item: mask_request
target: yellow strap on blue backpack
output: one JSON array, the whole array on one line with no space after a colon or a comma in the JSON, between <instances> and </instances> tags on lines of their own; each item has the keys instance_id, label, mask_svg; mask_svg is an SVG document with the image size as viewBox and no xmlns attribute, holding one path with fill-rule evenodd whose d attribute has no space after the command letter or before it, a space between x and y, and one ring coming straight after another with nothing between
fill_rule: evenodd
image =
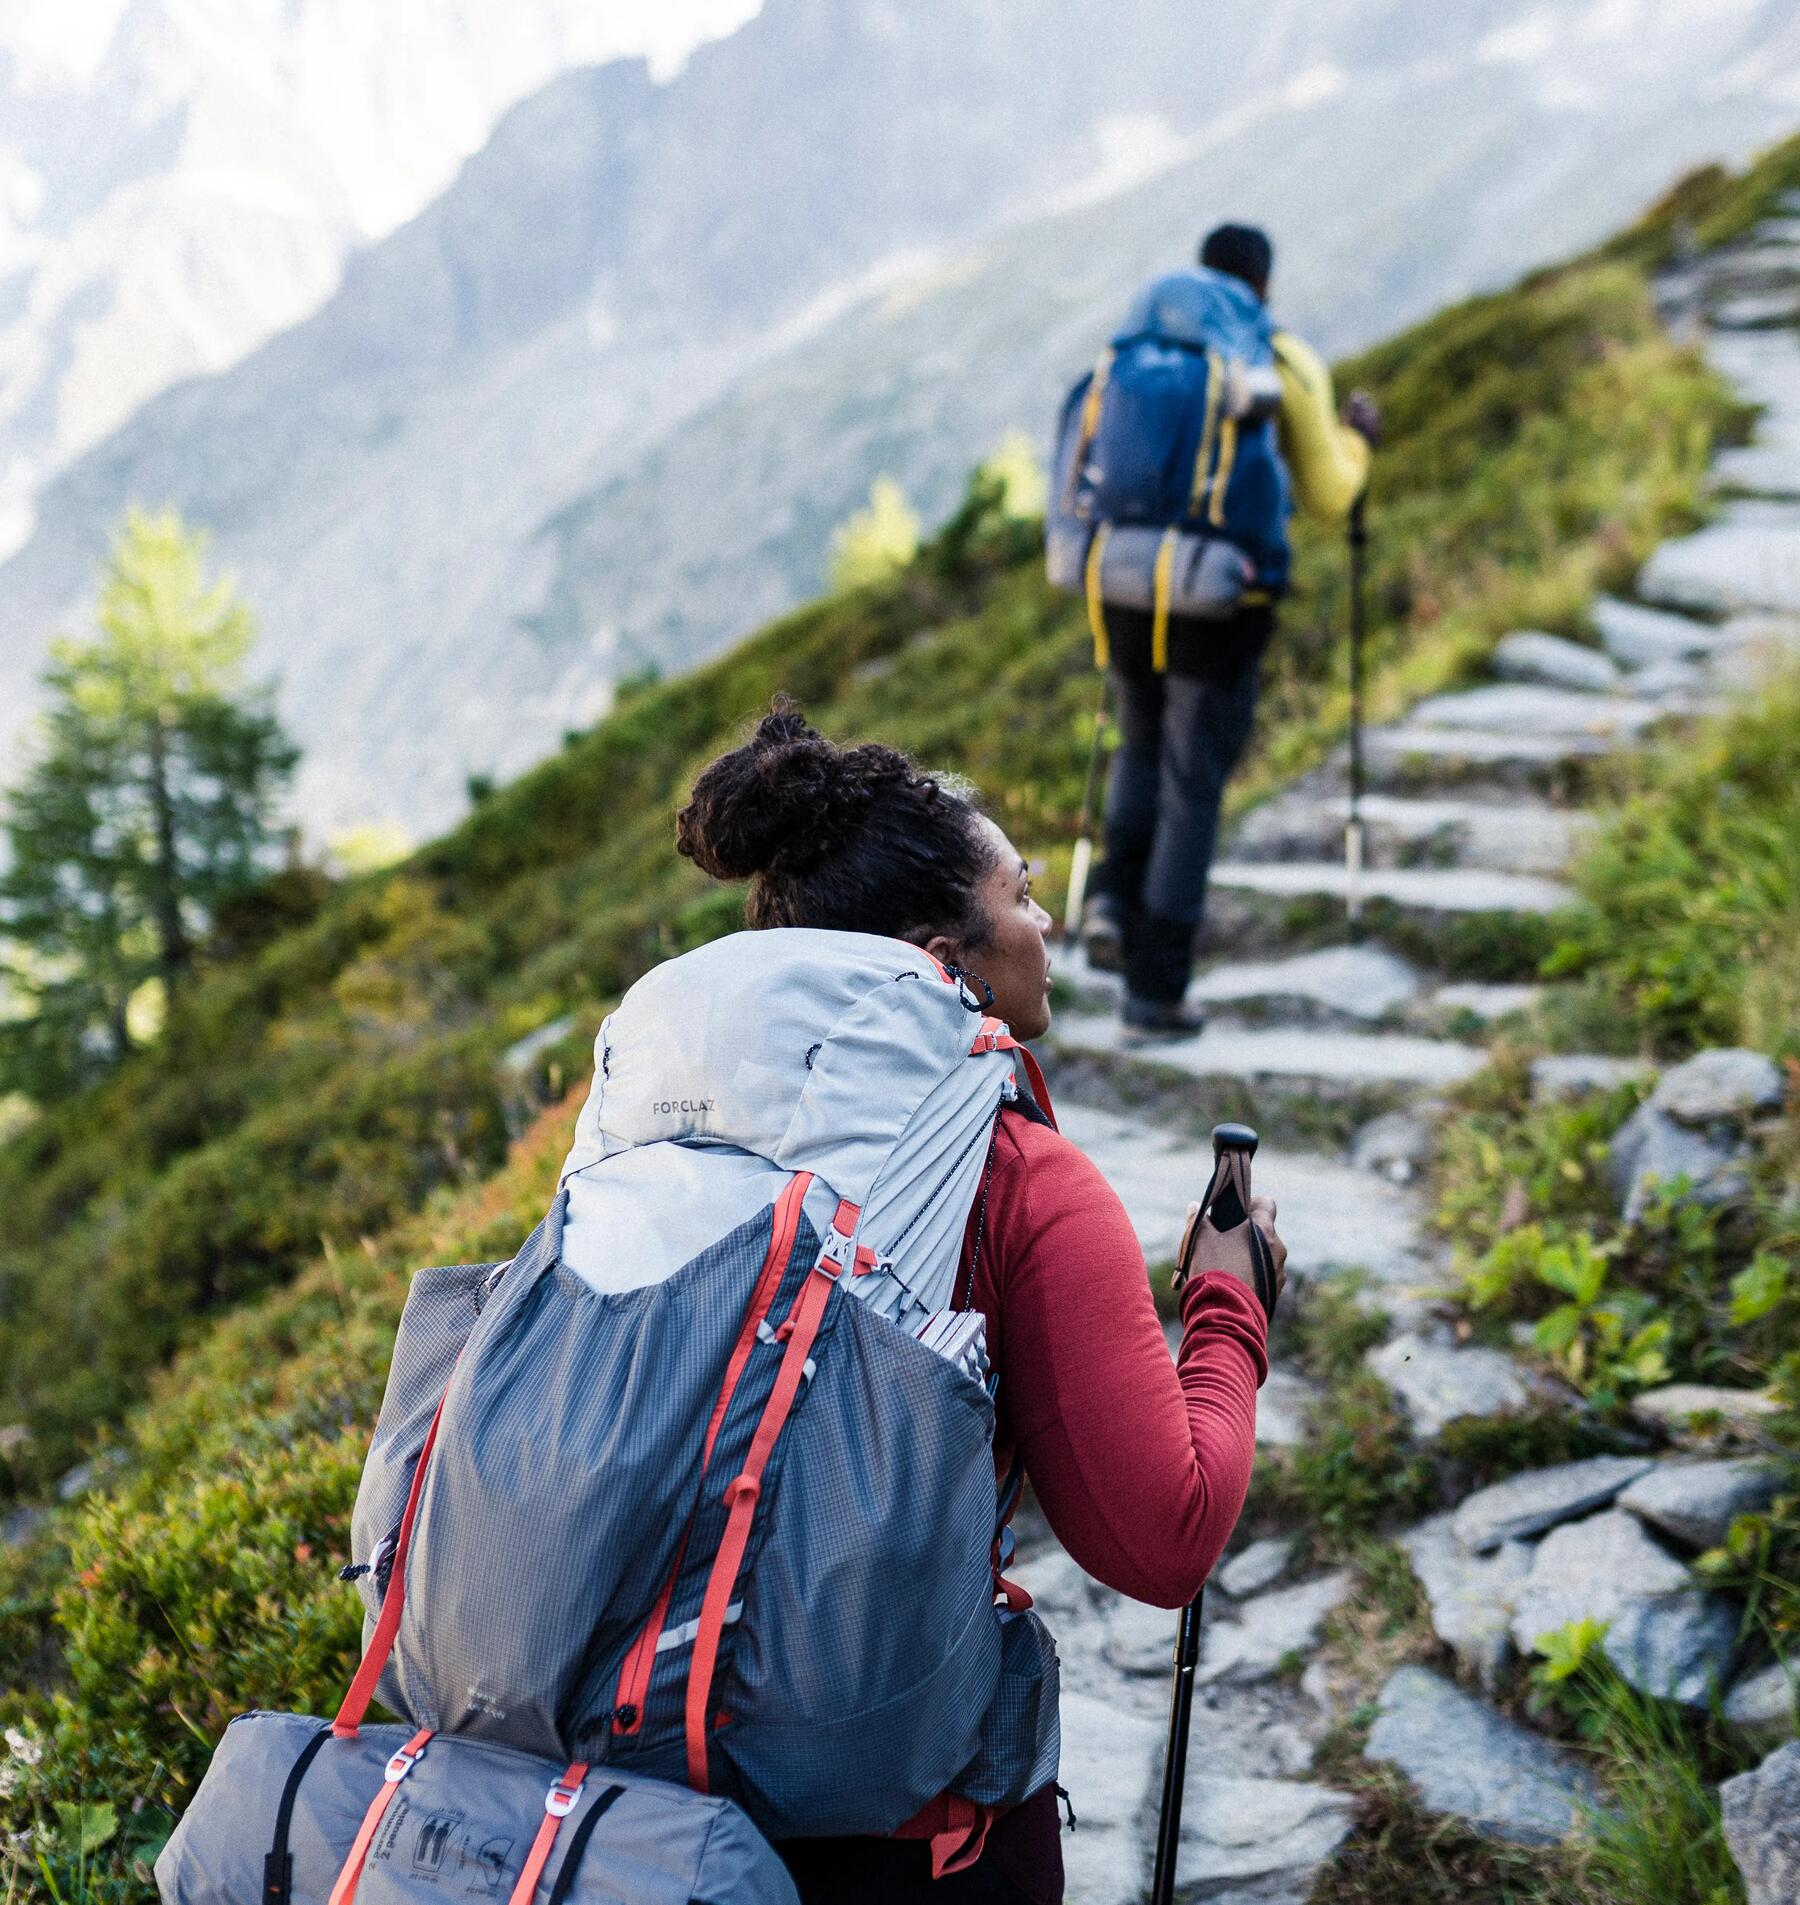
<instances>
[{"instance_id":1,"label":"yellow strap on blue backpack","mask_svg":"<svg viewBox=\"0 0 1800 1905\"><path fill-rule=\"evenodd\" d=\"M1103 670L1108 666L1110 647L1105 619L1102 589L1102 569L1105 547L1111 527L1103 522L1096 531L1087 556L1085 579L1089 623L1094 645L1095 667Z\"/></svg>"},{"instance_id":2,"label":"yellow strap on blue backpack","mask_svg":"<svg viewBox=\"0 0 1800 1905\"><path fill-rule=\"evenodd\" d=\"M1172 570L1180 532L1171 526L1163 533L1154 567L1152 642L1152 665L1155 672L1166 672L1168 661L1168 631Z\"/></svg>"}]
</instances>

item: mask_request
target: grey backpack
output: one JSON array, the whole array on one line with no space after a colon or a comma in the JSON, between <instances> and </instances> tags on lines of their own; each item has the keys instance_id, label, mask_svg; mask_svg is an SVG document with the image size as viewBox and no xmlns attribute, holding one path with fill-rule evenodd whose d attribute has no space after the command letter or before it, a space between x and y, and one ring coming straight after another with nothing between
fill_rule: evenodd
<instances>
[{"instance_id":1,"label":"grey backpack","mask_svg":"<svg viewBox=\"0 0 1800 1905\"><path fill-rule=\"evenodd\" d=\"M635 985L599 1034L594 1084L552 1210L509 1265L421 1271L410 1293L352 1527L368 1614L364 1660L337 1727L354 1729L375 1696L430 1742L419 1771L478 1746L539 1769L587 1768L585 1792L621 1787L607 1820L653 1793L683 1830L740 1856L747 1819L771 1838L890 1832L944 1794L956 1819L1015 1804L1055 1777L1058 1756L1056 1652L1027 1598L1002 1580L1016 1480L995 1475L993 1393L979 1323L957 1278L964 1234L984 1187L996 1116L1028 1058L962 979L908 944L859 935L792 930L736 935L669 962ZM734 1898L788 1897L746 1866ZM663 1896L599 1879L628 1901ZM166 1900L225 1898L164 1887ZM581 1869L606 1845L601 1823Z\"/></svg>"}]
</instances>

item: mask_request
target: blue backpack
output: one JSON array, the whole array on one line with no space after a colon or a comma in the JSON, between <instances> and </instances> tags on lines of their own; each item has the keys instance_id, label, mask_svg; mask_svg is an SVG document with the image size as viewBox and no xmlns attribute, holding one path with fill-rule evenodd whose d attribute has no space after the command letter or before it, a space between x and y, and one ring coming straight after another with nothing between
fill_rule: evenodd
<instances>
[{"instance_id":1,"label":"blue backpack","mask_svg":"<svg viewBox=\"0 0 1800 1905\"><path fill-rule=\"evenodd\" d=\"M1047 537L1050 578L1088 597L1099 661L1106 661L1105 605L1152 610L1156 666L1166 664L1166 626L1170 615L1222 620L1250 601L1274 599L1288 583L1290 488L1275 436L1280 390L1270 315L1254 291L1234 277L1200 266L1167 274L1143 290L1093 371L1076 383L1063 408Z\"/></svg>"}]
</instances>

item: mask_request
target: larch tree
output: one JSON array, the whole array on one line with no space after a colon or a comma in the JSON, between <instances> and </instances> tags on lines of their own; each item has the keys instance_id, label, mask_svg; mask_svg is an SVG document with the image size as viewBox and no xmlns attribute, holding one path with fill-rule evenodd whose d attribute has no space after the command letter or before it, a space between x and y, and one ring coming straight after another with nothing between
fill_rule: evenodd
<instances>
[{"instance_id":1,"label":"larch tree","mask_svg":"<svg viewBox=\"0 0 1800 1905\"><path fill-rule=\"evenodd\" d=\"M241 672L255 633L251 614L230 581L207 576L202 542L175 515L129 514L102 573L94 638L55 643L44 676L47 705L40 748L5 806L6 866L0 873L0 928L8 967L9 1015L0 1032L0 1085L41 1096L77 1082L131 1049L136 1006L158 992L166 1005L177 1002L217 908L266 877L280 847L276 811L298 758L263 692L244 689Z\"/></svg>"}]
</instances>

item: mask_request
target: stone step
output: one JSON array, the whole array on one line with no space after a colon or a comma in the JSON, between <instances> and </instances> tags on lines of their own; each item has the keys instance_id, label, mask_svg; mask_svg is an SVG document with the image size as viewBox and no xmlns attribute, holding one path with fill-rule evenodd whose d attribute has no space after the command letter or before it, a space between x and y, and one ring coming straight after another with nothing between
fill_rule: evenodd
<instances>
[{"instance_id":1,"label":"stone step","mask_svg":"<svg viewBox=\"0 0 1800 1905\"><path fill-rule=\"evenodd\" d=\"M1732 383L1739 396L1761 410L1757 434L1782 433L1800 411L1800 349L1793 338L1762 333L1720 333L1707 339L1707 358Z\"/></svg>"},{"instance_id":2,"label":"stone step","mask_svg":"<svg viewBox=\"0 0 1800 1905\"><path fill-rule=\"evenodd\" d=\"M1534 684L1501 682L1430 697L1413 706L1407 721L1428 728L1464 730L1509 736L1513 733L1592 736L1607 742L1632 738L1663 716L1664 710L1652 701L1619 694L1598 694Z\"/></svg>"},{"instance_id":3,"label":"stone step","mask_svg":"<svg viewBox=\"0 0 1800 1905\"><path fill-rule=\"evenodd\" d=\"M1712 476L1716 485L1755 496L1784 500L1800 500L1800 442L1764 440L1760 435L1758 442L1721 451L1714 459Z\"/></svg>"},{"instance_id":4,"label":"stone step","mask_svg":"<svg viewBox=\"0 0 1800 1905\"><path fill-rule=\"evenodd\" d=\"M1277 1199L1279 1228L1289 1250L1289 1274L1298 1281L1352 1268L1364 1269L1375 1282L1404 1286L1427 1277L1421 1202L1415 1191L1321 1153L1277 1147L1260 1149L1254 1165L1255 1189ZM1122 1113L1057 1101L1060 1128L1098 1167L1123 1202L1150 1264L1173 1260L1189 1203L1202 1193L1213 1169L1209 1142L1197 1134L1172 1131Z\"/></svg>"},{"instance_id":5,"label":"stone step","mask_svg":"<svg viewBox=\"0 0 1800 1905\"><path fill-rule=\"evenodd\" d=\"M1708 312L1708 322L1715 328L1725 330L1761 330L1788 329L1800 323L1800 291L1789 285L1777 289L1753 291L1726 297L1712 304Z\"/></svg>"},{"instance_id":6,"label":"stone step","mask_svg":"<svg viewBox=\"0 0 1800 1905\"><path fill-rule=\"evenodd\" d=\"M1463 789L1474 781L1522 789L1557 788L1579 767L1611 751L1613 744L1599 734L1504 732L1426 725L1410 719L1392 726L1372 728L1364 736L1364 758L1368 780L1377 790L1415 792L1434 788Z\"/></svg>"},{"instance_id":7,"label":"stone step","mask_svg":"<svg viewBox=\"0 0 1800 1905\"><path fill-rule=\"evenodd\" d=\"M1591 821L1588 817L1495 786L1486 798L1418 798L1372 793L1362 801L1366 862L1371 868L1454 865L1542 875L1562 870ZM1348 796L1295 789L1260 806L1247 816L1236 834L1231 858L1240 862L1320 858L1341 851L1348 810Z\"/></svg>"},{"instance_id":8,"label":"stone step","mask_svg":"<svg viewBox=\"0 0 1800 1905\"><path fill-rule=\"evenodd\" d=\"M1608 653L1629 669L1639 670L1669 662L1679 662L1708 655L1717 643L1716 631L1710 626L1669 610L1602 596L1591 605L1590 617Z\"/></svg>"},{"instance_id":9,"label":"stone step","mask_svg":"<svg viewBox=\"0 0 1800 1905\"><path fill-rule=\"evenodd\" d=\"M1203 969L1191 982L1186 996L1189 1003L1210 1009L1224 1005L1261 1018L1279 1016L1295 1022L1375 1023L1400 1011L1424 992L1425 980L1397 955L1375 945L1330 946L1285 958L1223 962ZM1059 950L1052 965L1056 979L1089 1004L1116 1004L1124 989L1121 975L1092 967L1079 947Z\"/></svg>"},{"instance_id":10,"label":"stone step","mask_svg":"<svg viewBox=\"0 0 1800 1905\"><path fill-rule=\"evenodd\" d=\"M1471 867L1364 869L1358 884L1364 900L1386 900L1407 911L1439 913L1549 913L1571 903L1575 896L1569 887L1543 876ZM1346 899L1350 878L1343 864L1326 861L1256 863L1232 861L1215 865L1210 876L1214 887L1286 898Z\"/></svg>"},{"instance_id":11,"label":"stone step","mask_svg":"<svg viewBox=\"0 0 1800 1905\"><path fill-rule=\"evenodd\" d=\"M1506 635L1496 647L1492 660L1493 672L1502 680L1587 693L1607 693L1619 685L1620 670L1617 661L1602 651L1547 632L1535 630L1517 630Z\"/></svg>"},{"instance_id":12,"label":"stone step","mask_svg":"<svg viewBox=\"0 0 1800 1905\"><path fill-rule=\"evenodd\" d=\"M1201 1034L1177 1041L1125 1045L1114 1017L1077 1013L1060 1017L1050 1033L1053 1050L1104 1057L1116 1068L1186 1078L1234 1082L1257 1105L1298 1097L1324 1101L1384 1088L1445 1087L1461 1082L1486 1064L1484 1049L1455 1041L1398 1033L1363 1033L1299 1027L1260 1028L1215 1018Z\"/></svg>"},{"instance_id":13,"label":"stone step","mask_svg":"<svg viewBox=\"0 0 1800 1905\"><path fill-rule=\"evenodd\" d=\"M1759 608L1790 614L1800 613L1800 507L1755 499L1733 504L1717 522L1689 536L1663 543L1650 557L1639 576L1639 593L1652 602L1715 616Z\"/></svg>"},{"instance_id":14,"label":"stone step","mask_svg":"<svg viewBox=\"0 0 1800 1905\"><path fill-rule=\"evenodd\" d=\"M1532 1009L1541 1001L1546 988L1533 983L1497 983L1463 982L1440 986L1421 998L1408 1015L1408 1022L1419 1030L1441 1031L1469 1017L1485 1025Z\"/></svg>"}]
</instances>

